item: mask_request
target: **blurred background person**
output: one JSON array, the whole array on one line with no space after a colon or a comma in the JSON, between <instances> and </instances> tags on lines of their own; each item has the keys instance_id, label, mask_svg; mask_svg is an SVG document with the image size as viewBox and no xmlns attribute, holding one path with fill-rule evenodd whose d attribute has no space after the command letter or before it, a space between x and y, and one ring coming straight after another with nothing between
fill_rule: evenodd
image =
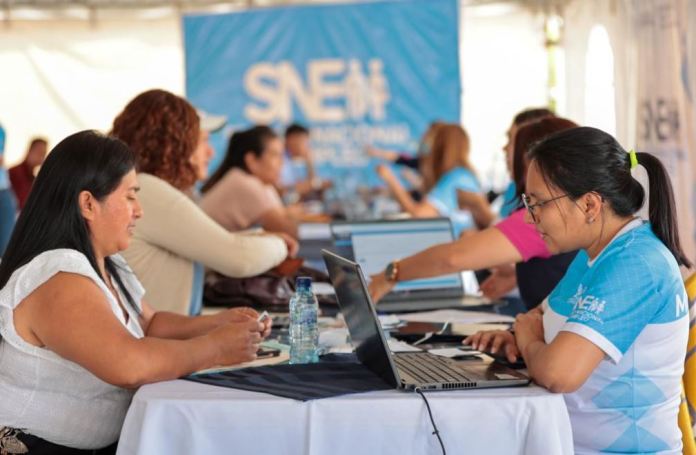
<instances>
[{"instance_id":1,"label":"blurred background person","mask_svg":"<svg viewBox=\"0 0 696 455\"><path fill-rule=\"evenodd\" d=\"M409 192L414 201L420 201L424 194L424 187L425 183L422 174L421 161L430 153L435 135L440 128L447 124L440 121L433 121L428 127L421 137L415 154L406 153L369 146L366 149L367 154L372 157L380 159L401 167L400 174L412 188ZM378 166L378 176L382 168Z\"/></svg>"},{"instance_id":2,"label":"blurred background person","mask_svg":"<svg viewBox=\"0 0 696 455\"><path fill-rule=\"evenodd\" d=\"M15 223L17 208L17 203L12 189L7 170L4 166L4 154L6 138L6 134L4 128L0 124L0 258L4 253L5 249L10 239Z\"/></svg>"},{"instance_id":3,"label":"blurred background person","mask_svg":"<svg viewBox=\"0 0 696 455\"><path fill-rule=\"evenodd\" d=\"M9 176L12 184L13 190L17 198L20 210L24 207L35 178L38 169L45 160L47 152L47 140L38 137L32 139L29 144L24 160L17 165L9 169Z\"/></svg>"},{"instance_id":4,"label":"blurred background person","mask_svg":"<svg viewBox=\"0 0 696 455\"><path fill-rule=\"evenodd\" d=\"M516 191L513 173L513 159L514 155L515 139L517 131L526 123L548 117L554 117L555 115L549 108L528 108L516 114L506 133L507 140L503 148L505 159L506 167L511 180L508 186L502 195L502 203L499 214L501 219L508 216L518 208L519 201L516 195Z\"/></svg>"},{"instance_id":5,"label":"blurred background person","mask_svg":"<svg viewBox=\"0 0 696 455\"><path fill-rule=\"evenodd\" d=\"M269 231L283 232L297 239L298 233L298 222L297 215L285 207L276 189L281 177L283 162L283 145L277 134L267 126L261 125L242 131L235 132L230 139L226 155L222 163L202 188L203 196L199 205L208 215L222 226L231 231L241 230L259 226Z\"/></svg>"},{"instance_id":6,"label":"blurred background person","mask_svg":"<svg viewBox=\"0 0 696 455\"><path fill-rule=\"evenodd\" d=\"M282 165L279 184L277 183L281 193L289 204L308 199L319 199L323 190L331 186L331 182L322 180L316 173L310 143L310 137L309 130L303 125L293 123L286 128L284 145L285 149L284 159Z\"/></svg>"},{"instance_id":7,"label":"blurred background person","mask_svg":"<svg viewBox=\"0 0 696 455\"><path fill-rule=\"evenodd\" d=\"M456 235L460 235L464 231L475 227L472 216L469 211L459 209L457 190L480 192L481 188L469 159L470 145L469 136L461 126L456 124L447 124L438 128L434 136L431 153L422 156L419 164L424 184L425 199L417 203L401 183L399 179L388 166L380 165L377 169L378 174L384 181L394 197L399 203L404 211L414 217L423 218L442 216L451 219Z\"/></svg>"}]
</instances>

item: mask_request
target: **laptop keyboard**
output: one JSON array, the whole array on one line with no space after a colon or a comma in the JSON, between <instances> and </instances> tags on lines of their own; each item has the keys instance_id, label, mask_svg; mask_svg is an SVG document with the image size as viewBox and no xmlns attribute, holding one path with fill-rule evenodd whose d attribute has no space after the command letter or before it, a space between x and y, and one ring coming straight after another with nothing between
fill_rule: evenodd
<instances>
[{"instance_id":1,"label":"laptop keyboard","mask_svg":"<svg viewBox=\"0 0 696 455\"><path fill-rule=\"evenodd\" d=\"M420 382L425 383L458 382L468 382L469 378L464 375L462 370L453 367L444 359L435 355L418 353L400 353L393 357L398 368L415 378Z\"/></svg>"}]
</instances>

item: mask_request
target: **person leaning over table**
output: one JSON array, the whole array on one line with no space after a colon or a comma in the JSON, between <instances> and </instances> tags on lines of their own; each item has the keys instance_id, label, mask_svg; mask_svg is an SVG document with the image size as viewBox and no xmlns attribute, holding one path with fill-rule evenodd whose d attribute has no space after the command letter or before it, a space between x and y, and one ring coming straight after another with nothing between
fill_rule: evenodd
<instances>
[{"instance_id":1,"label":"person leaning over table","mask_svg":"<svg viewBox=\"0 0 696 455\"><path fill-rule=\"evenodd\" d=\"M524 222L524 208L518 208L511 215L494 226L463 236L453 242L434 246L414 255L390 263L385 273L371 276L370 289L374 302L378 301L400 281L431 277L461 271L504 266L511 263L516 263L512 278L516 277L521 296L527 308L534 308L550 293L564 274L574 256L573 252L560 254L547 246L532 225ZM513 176L515 185L520 195L524 190L528 161L523 157L530 145L553 133L578 126L570 120L553 117L530 123L521 128L516 136L514 147L515 161ZM508 289L499 289L501 280L496 272L480 285L486 297L499 298ZM522 205L518 195L518 205Z\"/></svg>"},{"instance_id":2,"label":"person leaning over table","mask_svg":"<svg viewBox=\"0 0 696 455\"><path fill-rule=\"evenodd\" d=\"M261 234L229 232L208 216L195 202L195 183L206 178L208 163L213 152L208 142L208 132L200 127L200 118L189 101L163 90L150 90L137 95L114 120L111 134L122 140L134 151L137 160L138 178L141 188L140 199L146 214L135 228L133 240L123 255L142 283L156 308L184 314L197 315L201 309L205 266L230 277L250 277L269 270L297 251L297 242L283 233Z\"/></svg>"},{"instance_id":3,"label":"person leaning over table","mask_svg":"<svg viewBox=\"0 0 696 455\"><path fill-rule=\"evenodd\" d=\"M396 200L405 212L416 218L425 218L441 216L450 218L457 236L463 231L473 228L474 222L469 211L460 209L457 202L457 190L480 192L480 185L470 161L470 142L468 134L459 124L444 124L435 129L430 153L422 156L419 162L420 173L423 179L425 197L420 202L416 202L402 185L389 166L382 164L377 167L377 173L384 181Z\"/></svg>"},{"instance_id":4,"label":"person leaning over table","mask_svg":"<svg viewBox=\"0 0 696 455\"><path fill-rule=\"evenodd\" d=\"M87 130L67 137L52 150L38 175L0 266L0 448L28 454L113 454L134 389L144 384L178 378L203 368L253 360L261 340L270 333L270 320L259 324L256 312L247 308L224 311L215 316L188 317L154 310L143 299L145 290L119 253L128 247L137 221L143 214L138 199L138 181L135 170L136 157L123 142Z\"/></svg>"},{"instance_id":5,"label":"person leaning over table","mask_svg":"<svg viewBox=\"0 0 696 455\"><path fill-rule=\"evenodd\" d=\"M480 332L464 341L479 349L503 350L511 360L522 355L532 380L554 392L563 393L572 423L575 453L681 453L681 437L677 419L689 326L687 297L678 266L691 266L680 245L674 198L668 174L659 159L647 153L626 152L611 135L593 128L578 128L555 134L530 150L525 201L528 222L533 223L551 249L560 251L581 250L558 285L540 308L518 316L514 326L514 333L498 331ZM649 180L649 223L635 216L644 203L645 191L630 171L639 164L646 169Z\"/></svg>"}]
</instances>

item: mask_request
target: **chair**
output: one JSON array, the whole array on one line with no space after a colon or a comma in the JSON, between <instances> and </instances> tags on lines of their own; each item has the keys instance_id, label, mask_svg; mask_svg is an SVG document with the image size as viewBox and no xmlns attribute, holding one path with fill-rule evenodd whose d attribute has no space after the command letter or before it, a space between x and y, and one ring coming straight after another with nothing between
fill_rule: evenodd
<instances>
[{"instance_id":1,"label":"chair","mask_svg":"<svg viewBox=\"0 0 696 455\"><path fill-rule=\"evenodd\" d=\"M696 423L696 354L696 325L693 320L696 319L696 312L692 308L696 301L696 272L684 281L689 303L689 310L691 323L690 327L685 364L685 368L682 380L682 398L679 410L678 419L679 427L682 433L683 449L683 454L688 455L696 455L696 441L694 437L694 423Z\"/></svg>"}]
</instances>

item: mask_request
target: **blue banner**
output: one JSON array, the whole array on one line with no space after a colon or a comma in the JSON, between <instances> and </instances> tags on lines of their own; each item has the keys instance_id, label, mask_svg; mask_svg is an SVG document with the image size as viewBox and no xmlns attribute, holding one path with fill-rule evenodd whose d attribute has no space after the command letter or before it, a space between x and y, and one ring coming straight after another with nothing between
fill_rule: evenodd
<instances>
[{"instance_id":1,"label":"blue banner","mask_svg":"<svg viewBox=\"0 0 696 455\"><path fill-rule=\"evenodd\" d=\"M458 43L458 0L400 0L395 1L332 5L269 8L228 14L186 16L183 22L186 61L187 97L196 106L212 113L227 115L232 130L266 123L281 132L289 123L297 122L310 127L313 153L320 174L337 178L347 169L358 172L362 181L372 181L371 162L365 151L367 144L415 154L419 138L432 120L459 122L461 97ZM224 152L226 139L218 136L213 143L218 152L214 166Z\"/></svg>"}]
</instances>

